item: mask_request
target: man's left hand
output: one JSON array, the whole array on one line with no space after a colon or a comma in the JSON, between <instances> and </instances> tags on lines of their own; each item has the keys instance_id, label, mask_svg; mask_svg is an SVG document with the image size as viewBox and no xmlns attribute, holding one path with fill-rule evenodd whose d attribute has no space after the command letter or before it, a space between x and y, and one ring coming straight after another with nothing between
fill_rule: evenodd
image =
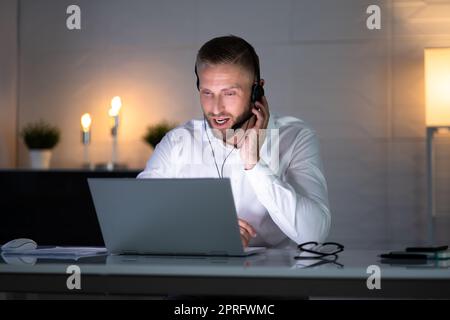
<instances>
[{"instance_id":1,"label":"man's left hand","mask_svg":"<svg viewBox=\"0 0 450 320\"><path fill-rule=\"evenodd\" d=\"M260 159L260 150L264 142L269 120L270 115L269 110L268 104L265 96L262 96L261 102L257 101L252 109L253 114L256 116L256 121L253 121L254 125L250 128L246 130L244 140L240 149L241 158L244 164L245 170L249 170L253 168Z\"/></svg>"}]
</instances>

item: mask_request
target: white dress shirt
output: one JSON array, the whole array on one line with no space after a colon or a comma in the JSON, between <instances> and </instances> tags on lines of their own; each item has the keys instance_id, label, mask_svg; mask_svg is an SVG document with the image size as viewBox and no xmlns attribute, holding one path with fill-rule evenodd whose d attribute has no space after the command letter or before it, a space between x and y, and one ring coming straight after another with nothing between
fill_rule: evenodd
<instances>
[{"instance_id":1,"label":"white dress shirt","mask_svg":"<svg viewBox=\"0 0 450 320\"><path fill-rule=\"evenodd\" d=\"M260 160L251 170L245 170L240 155L240 150L223 143L221 139L215 137L208 123L203 120L192 120L170 131L156 147L143 172L139 173L138 178L178 178L219 177L224 159L228 156L223 167L223 177L230 178L237 216L252 224L258 235L250 241L249 246L288 247L308 241L323 242L328 235L331 220L326 182L319 153L319 145L315 132L301 120L291 117L281 117L271 114L269 120L267 134L260 153ZM212 150L214 151L217 169L214 160Z\"/></svg>"}]
</instances>

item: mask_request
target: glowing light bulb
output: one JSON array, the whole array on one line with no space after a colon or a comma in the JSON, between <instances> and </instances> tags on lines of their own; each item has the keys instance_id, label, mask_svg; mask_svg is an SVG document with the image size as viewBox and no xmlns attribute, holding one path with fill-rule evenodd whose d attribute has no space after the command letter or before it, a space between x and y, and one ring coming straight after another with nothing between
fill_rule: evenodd
<instances>
[{"instance_id":1,"label":"glowing light bulb","mask_svg":"<svg viewBox=\"0 0 450 320\"><path fill-rule=\"evenodd\" d=\"M86 113L82 115L81 120L81 125L83 129L84 132L88 132L90 129L90 128L92 121L91 117L89 113Z\"/></svg>"},{"instance_id":2,"label":"glowing light bulb","mask_svg":"<svg viewBox=\"0 0 450 320\"><path fill-rule=\"evenodd\" d=\"M111 107L109 110L109 116L114 117L114 116L118 116L119 113L122 105L121 98L118 96L116 96L112 98L111 103Z\"/></svg>"}]
</instances>

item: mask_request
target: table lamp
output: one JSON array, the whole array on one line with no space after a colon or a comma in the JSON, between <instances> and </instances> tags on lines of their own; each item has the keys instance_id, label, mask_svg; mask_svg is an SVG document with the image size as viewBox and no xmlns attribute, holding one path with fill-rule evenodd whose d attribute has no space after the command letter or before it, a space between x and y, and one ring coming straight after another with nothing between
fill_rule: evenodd
<instances>
[{"instance_id":1,"label":"table lamp","mask_svg":"<svg viewBox=\"0 0 450 320\"><path fill-rule=\"evenodd\" d=\"M424 54L425 88L426 121L427 169L427 182L428 190L427 204L430 232L430 237L434 238L433 225L433 219L436 215L435 209L434 184L434 161L433 138L436 132L449 131L450 127L450 48L425 48Z\"/></svg>"},{"instance_id":2,"label":"table lamp","mask_svg":"<svg viewBox=\"0 0 450 320\"><path fill-rule=\"evenodd\" d=\"M111 108L110 108L108 113L112 121L110 122L112 123L111 128L111 134L113 139L112 142L112 156L111 161L108 165L108 170L113 170L114 168L117 164L117 147L118 139L119 117L119 113L122 106L121 98L118 96L116 96L112 98L111 103Z\"/></svg>"},{"instance_id":3,"label":"table lamp","mask_svg":"<svg viewBox=\"0 0 450 320\"><path fill-rule=\"evenodd\" d=\"M83 167L91 168L91 165L89 157L89 146L91 138L91 131L90 129L92 121L91 117L89 113L86 113L82 115L81 120L82 136L83 150Z\"/></svg>"}]
</instances>

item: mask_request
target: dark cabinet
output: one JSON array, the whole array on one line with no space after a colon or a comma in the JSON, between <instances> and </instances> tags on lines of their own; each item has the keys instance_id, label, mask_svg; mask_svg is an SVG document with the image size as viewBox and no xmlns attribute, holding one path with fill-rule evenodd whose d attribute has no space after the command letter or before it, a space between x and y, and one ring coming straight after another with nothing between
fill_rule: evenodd
<instances>
[{"instance_id":1,"label":"dark cabinet","mask_svg":"<svg viewBox=\"0 0 450 320\"><path fill-rule=\"evenodd\" d=\"M30 238L34 240L40 245L95 246L103 246L104 244L87 182L87 178L93 177L110 178L135 178L140 171L91 171L69 170L35 171L21 170L0 170L0 244L15 238Z\"/></svg>"}]
</instances>

